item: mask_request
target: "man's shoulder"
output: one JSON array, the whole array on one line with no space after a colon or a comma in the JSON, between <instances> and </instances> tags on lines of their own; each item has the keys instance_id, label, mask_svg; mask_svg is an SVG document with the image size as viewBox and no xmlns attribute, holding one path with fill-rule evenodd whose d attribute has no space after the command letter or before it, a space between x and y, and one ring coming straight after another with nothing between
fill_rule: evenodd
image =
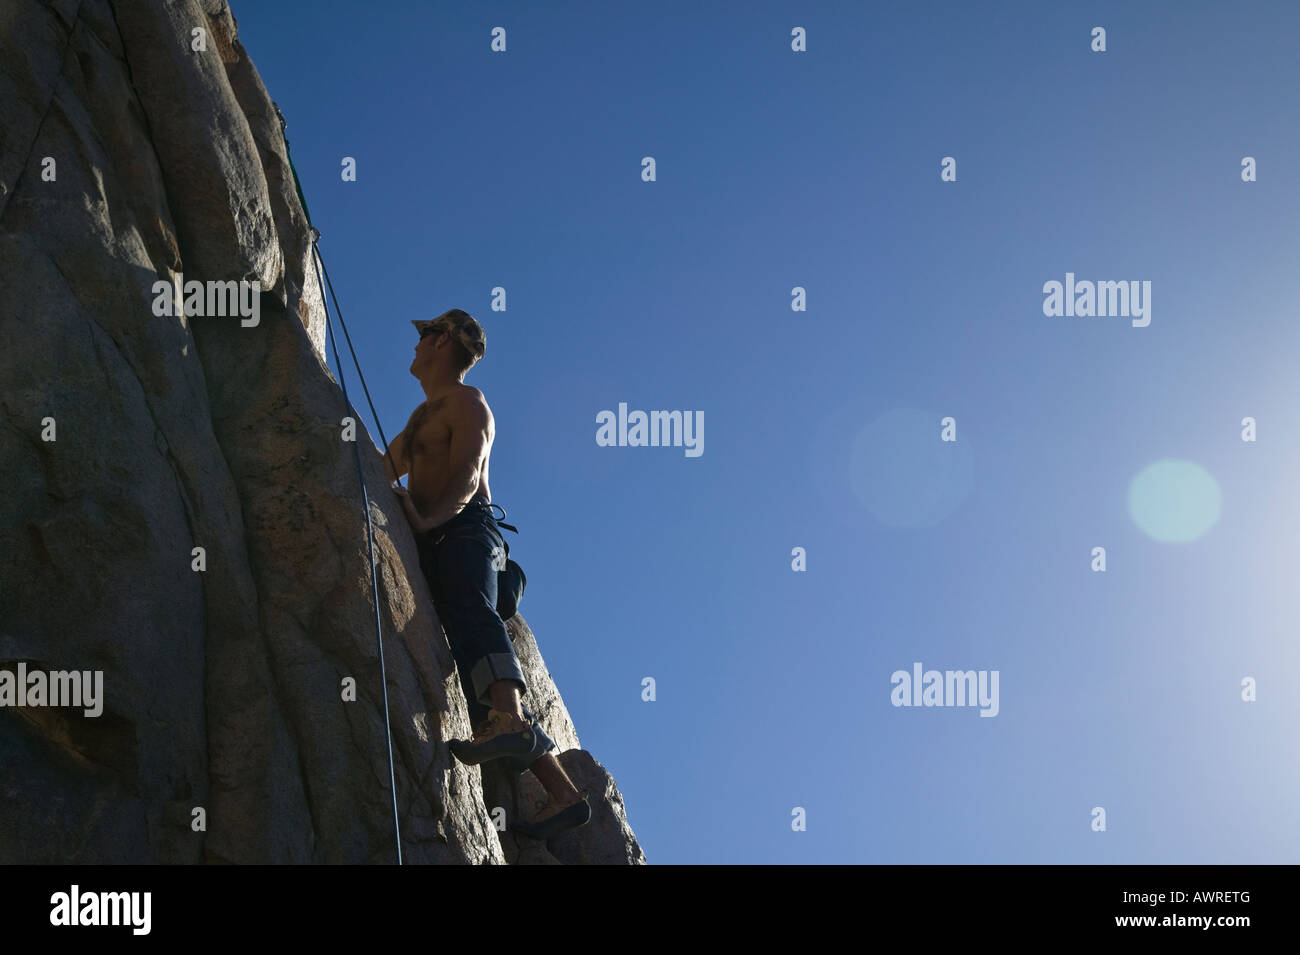
<instances>
[{"instance_id":1,"label":"man's shoulder","mask_svg":"<svg viewBox=\"0 0 1300 955\"><path fill-rule=\"evenodd\" d=\"M476 406L490 411L486 398L482 391L473 386L461 384L454 394L457 401L464 406Z\"/></svg>"}]
</instances>

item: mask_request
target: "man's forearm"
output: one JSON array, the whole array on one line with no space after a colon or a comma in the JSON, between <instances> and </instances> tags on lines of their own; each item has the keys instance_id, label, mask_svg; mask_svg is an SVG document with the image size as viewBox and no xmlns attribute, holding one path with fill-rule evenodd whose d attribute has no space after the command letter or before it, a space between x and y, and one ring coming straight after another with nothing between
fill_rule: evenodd
<instances>
[{"instance_id":1,"label":"man's forearm","mask_svg":"<svg viewBox=\"0 0 1300 955\"><path fill-rule=\"evenodd\" d=\"M407 473L406 450L406 435L404 430L394 437L386 451L376 446L376 450L383 458L386 472L390 480L395 482L399 480L401 476Z\"/></svg>"},{"instance_id":2,"label":"man's forearm","mask_svg":"<svg viewBox=\"0 0 1300 955\"><path fill-rule=\"evenodd\" d=\"M396 482L405 472L404 470L400 473L396 473L394 463L391 459L391 454L387 453L380 449L376 448L382 459L384 467L390 481Z\"/></svg>"}]
</instances>

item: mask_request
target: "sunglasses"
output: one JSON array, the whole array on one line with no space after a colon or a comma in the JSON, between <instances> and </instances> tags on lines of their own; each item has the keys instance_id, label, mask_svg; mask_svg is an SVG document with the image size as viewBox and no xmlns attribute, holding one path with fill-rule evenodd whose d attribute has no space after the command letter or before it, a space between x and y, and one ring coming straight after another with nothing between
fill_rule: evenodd
<instances>
[{"instance_id":1,"label":"sunglasses","mask_svg":"<svg viewBox=\"0 0 1300 955\"><path fill-rule=\"evenodd\" d=\"M420 338L421 342L423 339L432 335L440 335L447 330L443 328L427 328L421 332Z\"/></svg>"}]
</instances>

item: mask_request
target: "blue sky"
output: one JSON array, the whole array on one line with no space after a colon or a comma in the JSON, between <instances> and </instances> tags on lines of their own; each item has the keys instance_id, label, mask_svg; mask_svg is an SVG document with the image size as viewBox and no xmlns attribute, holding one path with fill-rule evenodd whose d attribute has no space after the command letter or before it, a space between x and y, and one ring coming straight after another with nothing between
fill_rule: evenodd
<instances>
[{"instance_id":1,"label":"blue sky","mask_svg":"<svg viewBox=\"0 0 1300 955\"><path fill-rule=\"evenodd\" d=\"M523 532L510 546L530 577L523 608L587 748L614 774L650 863L1285 863L1300 852L1295 566L1300 555L1296 386L1297 116L1299 7L1286 3L382 4L236 2L241 38L282 111L322 248L389 436L423 397L408 373L415 319L465 307L488 329L488 354L466 380L485 391L496 418L492 492ZM920 661L926 669L999 671L998 716L967 707L893 707L891 675ZM705 450L597 446L596 414L628 409L702 411ZM1150 326L1121 317L1045 317L1043 283L1081 280L1152 282ZM1256 157L1259 181L1241 182L1242 157ZM1107 52L1090 51L1092 27L1107 28ZM341 181L341 157L357 158L357 182ZM957 159L957 182L939 181L944 156ZM790 51L794 26L807 29L807 53ZM655 157L657 182L641 181L642 156ZM495 26L507 29L507 52L489 50ZM956 441L940 442L940 419L955 418ZM792 547L806 548L807 571L792 571ZM807 311L791 310L793 287L806 288ZM495 286L507 289L507 311L490 309ZM1245 416L1257 419L1257 441L1240 439ZM1107 571L1091 570L1096 546L1107 548ZM1106 832L1091 830L1094 806L1106 809ZM657 700L641 700L642 678L656 680ZM1257 680L1257 700L1241 700L1245 677ZM1159 523L1191 540L1160 540Z\"/></svg>"}]
</instances>

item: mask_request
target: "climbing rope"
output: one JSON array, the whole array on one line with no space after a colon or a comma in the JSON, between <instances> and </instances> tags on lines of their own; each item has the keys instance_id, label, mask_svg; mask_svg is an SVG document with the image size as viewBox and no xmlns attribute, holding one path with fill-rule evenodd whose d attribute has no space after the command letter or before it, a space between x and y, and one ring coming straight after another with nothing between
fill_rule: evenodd
<instances>
[{"instance_id":1,"label":"climbing rope","mask_svg":"<svg viewBox=\"0 0 1300 955\"><path fill-rule=\"evenodd\" d=\"M277 104L273 104L284 138L286 155L299 199L309 226L313 264L327 321L327 333L332 343L340 386L349 410L356 416L355 408L348 397L336 335L334 334L326 292L332 301L361 386L384 448L384 453L399 484L398 471L367 385L327 268L319 248L320 232L312 224L304 193L290 154L288 138L283 134L287 123ZM399 815L397 800L390 714L382 636L382 622L379 608L377 568L370 505L358 443L353 441L354 457L365 508L368 548L374 603L376 636L380 668L383 706L393 812L397 865L403 865ZM497 522L499 526L517 532L517 528L504 522L506 511L494 502L489 506L502 510L502 517ZM518 783L516 779L510 784L517 803L518 799ZM506 544L506 556L510 552ZM490 847L484 849L490 854Z\"/></svg>"},{"instance_id":2,"label":"climbing rope","mask_svg":"<svg viewBox=\"0 0 1300 955\"><path fill-rule=\"evenodd\" d=\"M336 312L339 316L342 329L369 407L385 449L385 454L395 476L399 473L393 459L377 413L369 392L337 300L328 271L319 250L317 242L313 241L313 248L320 272L324 274L325 283L328 287L331 299L333 299ZM338 350L335 342L336 365L338 362ZM313 229L316 239L320 234ZM340 367L340 381L342 378L342 372Z\"/></svg>"},{"instance_id":3,"label":"climbing rope","mask_svg":"<svg viewBox=\"0 0 1300 955\"><path fill-rule=\"evenodd\" d=\"M354 439L353 446L355 463L362 492L365 514L377 642L381 681L384 718L396 845L397 864L402 865L402 851L395 779L395 770L383 643L373 525L370 512L370 504L358 442ZM321 278L324 270L323 261L317 247L318 232L313 228L312 255L327 321L327 332L332 342L344 400L355 417L356 412L349 399L337 343L325 298L325 288ZM336 298L334 298L335 309L344 328L343 317Z\"/></svg>"},{"instance_id":4,"label":"climbing rope","mask_svg":"<svg viewBox=\"0 0 1300 955\"><path fill-rule=\"evenodd\" d=\"M298 195L310 230L312 259L327 323L327 334L333 345L338 377L344 400L354 417L359 417L349 398L336 336L333 329L328 300L332 299L364 392L394 474L398 474L367 387L340 308L318 247L320 233L312 224L304 194L289 152L289 144L284 132L287 123L277 105L273 103L285 143L285 151ZM367 533L368 553L371 575L377 646L380 670L383 709L393 815L397 865L403 865L399 813L397 801L393 747L380 609L376 553L368 492L358 442L353 440L354 459L363 499ZM326 284L330 290L327 299Z\"/></svg>"},{"instance_id":5,"label":"climbing rope","mask_svg":"<svg viewBox=\"0 0 1300 955\"><path fill-rule=\"evenodd\" d=\"M325 287L327 286L364 393L373 418L385 447L385 454L393 468L393 475L398 475L388 443L367 386L327 269L318 247L319 231L312 227L313 263L316 269L319 284L323 274L324 284L321 290L323 306L325 302ZM369 541L372 582L376 596L375 608L377 634L381 633L373 536L369 510L369 501L366 491L359 450L355 441L354 450L366 508L367 528ZM392 787L394 820L397 843L398 865L402 864L400 833L393 766L392 742L386 681L384 685L384 711L390 773L390 783ZM336 365L339 370L339 379L345 401L352 407L348 399L337 342L329 318L329 311L326 307L328 333L333 343ZM517 528L503 522L507 512L498 504L493 503L488 506L502 510L502 519L496 523L517 533ZM511 789L516 806L519 800L517 780L511 780ZM379 639L380 674L384 673L383 641ZM490 857L491 849L485 844L484 850ZM507 543L504 549L508 557L509 549Z\"/></svg>"}]
</instances>

